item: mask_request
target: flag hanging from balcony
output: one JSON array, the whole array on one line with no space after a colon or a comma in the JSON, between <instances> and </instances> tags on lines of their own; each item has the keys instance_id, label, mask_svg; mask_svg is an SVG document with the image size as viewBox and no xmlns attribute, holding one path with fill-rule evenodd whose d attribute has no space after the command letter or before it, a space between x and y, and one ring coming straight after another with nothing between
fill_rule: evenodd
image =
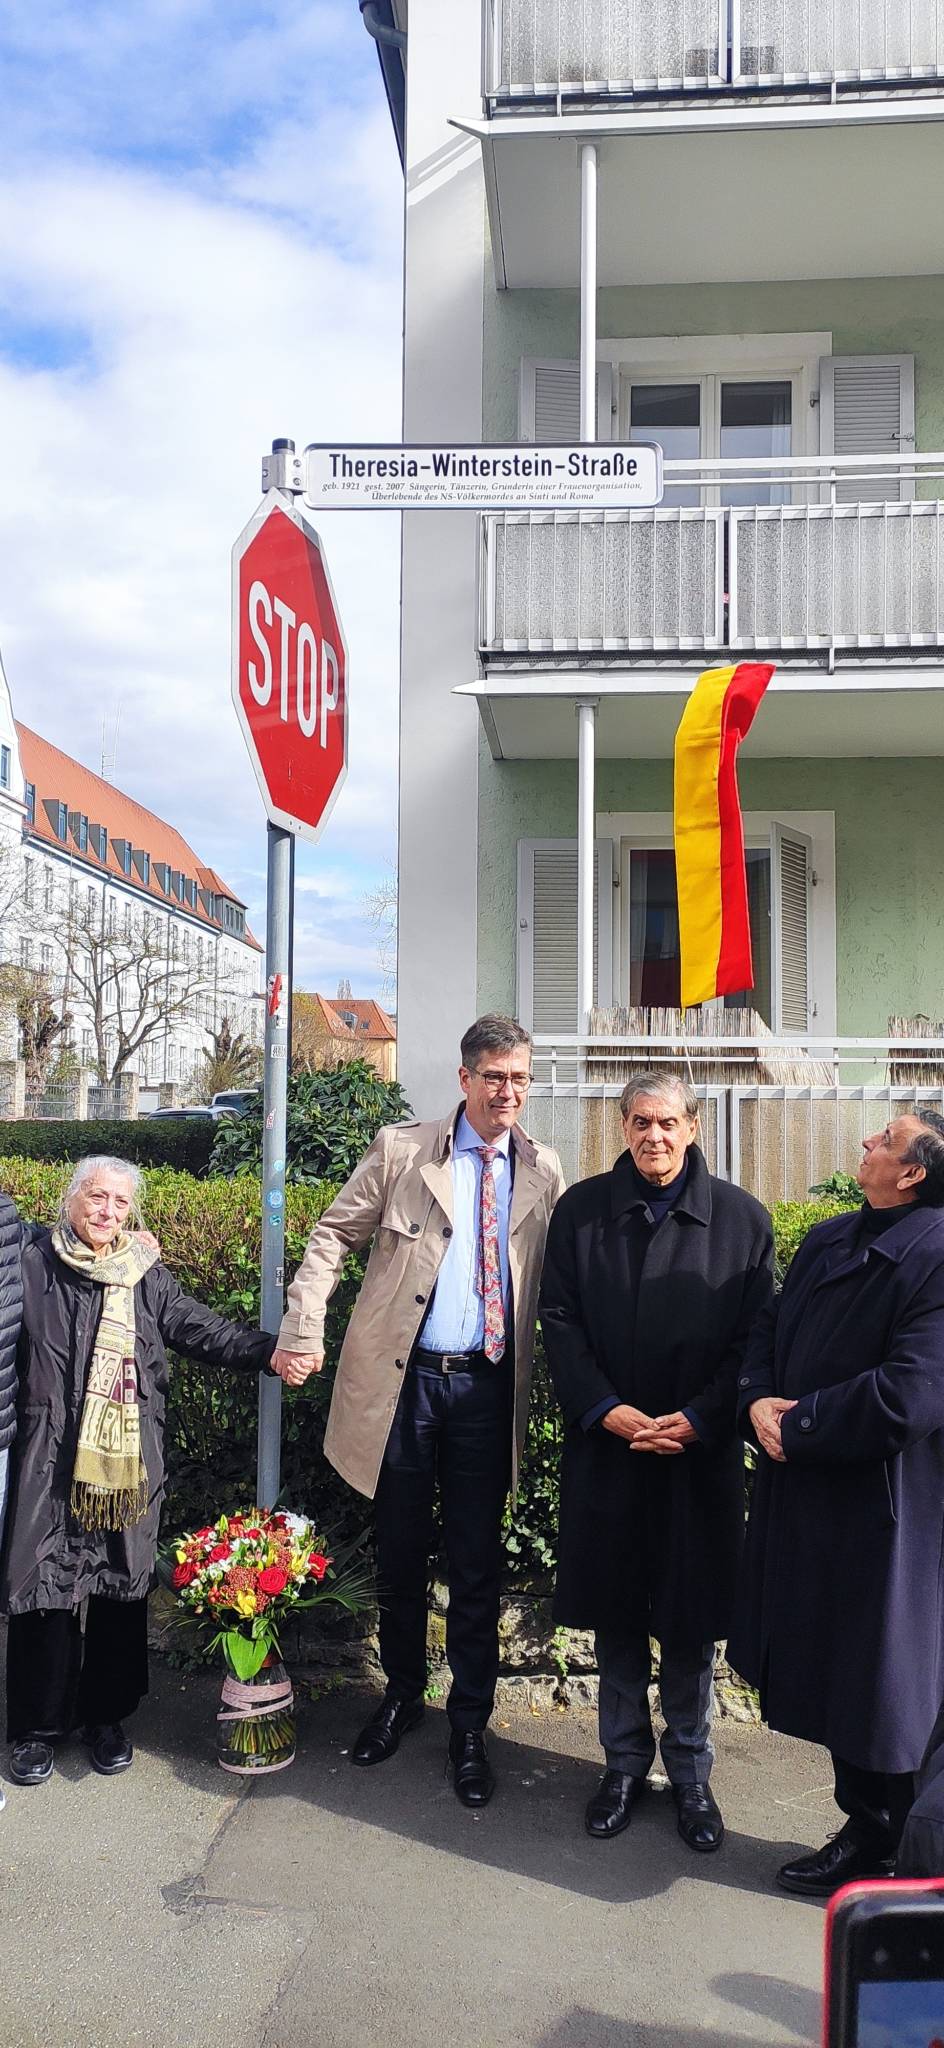
<instances>
[{"instance_id":1,"label":"flag hanging from balcony","mask_svg":"<svg viewBox=\"0 0 944 2048\"><path fill-rule=\"evenodd\" d=\"M736 768L738 747L750 728L759 704L774 671L774 665L746 662L707 670L697 679L675 735L674 826L681 961L681 1001L683 1007L754 987L743 832Z\"/></svg>"}]
</instances>

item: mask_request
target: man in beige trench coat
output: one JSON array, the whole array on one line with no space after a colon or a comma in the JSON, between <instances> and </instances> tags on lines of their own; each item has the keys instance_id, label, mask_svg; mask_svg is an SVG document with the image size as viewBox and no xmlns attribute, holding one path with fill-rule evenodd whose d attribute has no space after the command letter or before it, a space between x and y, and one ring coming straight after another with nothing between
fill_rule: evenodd
<instances>
[{"instance_id":1,"label":"man in beige trench coat","mask_svg":"<svg viewBox=\"0 0 944 2048\"><path fill-rule=\"evenodd\" d=\"M325 1439L326 1456L349 1484L375 1501L381 1661L388 1682L384 1699L355 1742L351 1760L363 1766L385 1761L421 1717L426 1680L427 1578L437 1477L451 1584L445 1648L453 1679L448 1702L454 1789L464 1805L482 1807L495 1787L484 1739L497 1679L502 1512L509 1485L514 1485L525 1436L539 1281L549 1218L564 1184L557 1153L532 1142L518 1122L531 1079L531 1039L517 1022L485 1015L462 1037L459 1081L465 1100L442 1121L384 1128L314 1229L291 1289L272 1365L293 1385L322 1365L325 1310L348 1254L374 1240L366 1272L341 1350Z\"/></svg>"}]
</instances>

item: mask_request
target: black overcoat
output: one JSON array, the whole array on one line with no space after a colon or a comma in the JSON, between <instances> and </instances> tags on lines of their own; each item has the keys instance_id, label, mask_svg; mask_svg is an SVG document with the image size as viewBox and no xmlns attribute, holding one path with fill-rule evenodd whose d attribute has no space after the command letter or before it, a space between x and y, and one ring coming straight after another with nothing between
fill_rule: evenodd
<instances>
[{"instance_id":1,"label":"black overcoat","mask_svg":"<svg viewBox=\"0 0 944 2048\"><path fill-rule=\"evenodd\" d=\"M166 1267L157 1262L134 1289L142 1455L148 1472L149 1498L145 1517L125 1531L85 1531L74 1521L68 1507L85 1386L103 1300L103 1287L65 1265L55 1254L48 1230L23 1249L23 1321L18 1354L19 1386L16 1435L0 1579L0 1609L13 1615L40 1609L75 1609L88 1593L133 1600L146 1595L154 1566L165 1477L163 1447L165 1402L170 1378L164 1343L197 1362L259 1370L267 1366L277 1340L255 1328L235 1325L185 1295Z\"/></svg>"},{"instance_id":2,"label":"black overcoat","mask_svg":"<svg viewBox=\"0 0 944 2048\"><path fill-rule=\"evenodd\" d=\"M769 1215L749 1194L709 1175L702 1153L692 1145L684 1192L656 1230L627 1152L610 1173L580 1182L563 1195L552 1214L539 1308L549 1369L565 1418L555 1616L563 1625L592 1628L620 1622L679 1647L714 1641L727 1633L743 1536L744 1508L743 1449L736 1432L737 1382L749 1327L772 1294L773 1245ZM613 1395L653 1415L691 1408L701 1439L677 1457L638 1452L599 1424L585 1431L580 1421L597 1403Z\"/></svg>"},{"instance_id":3,"label":"black overcoat","mask_svg":"<svg viewBox=\"0 0 944 2048\"><path fill-rule=\"evenodd\" d=\"M944 1690L944 1211L916 1205L877 1238L861 1238L858 1212L829 1220L811 1231L790 1265L782 1294L755 1329L740 1379L741 1416L764 1393L797 1400L781 1425L785 1465L761 1455L754 1487L739 1613L727 1648L730 1661L760 1691L763 1716L779 1731L823 1744L842 1759L864 1768L903 1773L919 1768Z\"/></svg>"}]
</instances>

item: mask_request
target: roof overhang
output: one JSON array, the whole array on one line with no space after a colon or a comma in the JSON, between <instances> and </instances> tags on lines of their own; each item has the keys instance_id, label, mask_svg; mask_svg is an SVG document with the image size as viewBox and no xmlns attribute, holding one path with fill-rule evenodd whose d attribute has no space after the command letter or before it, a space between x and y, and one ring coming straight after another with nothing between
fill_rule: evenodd
<instances>
[{"instance_id":1,"label":"roof overhang","mask_svg":"<svg viewBox=\"0 0 944 2048\"><path fill-rule=\"evenodd\" d=\"M679 719L696 676L670 670L615 675L596 672L494 674L458 687L453 694L475 700L492 755L497 759L576 759L577 749L576 705L590 701L597 703L596 750L599 757L622 759L671 759ZM920 670L904 668L856 669L825 676L821 670L776 673L743 750L755 758L836 758L944 756L944 666Z\"/></svg>"},{"instance_id":2,"label":"roof overhang","mask_svg":"<svg viewBox=\"0 0 944 2048\"><path fill-rule=\"evenodd\" d=\"M580 273L578 144L591 141L599 147L598 210L598 284L605 286L776 281L936 274L941 270L940 191L944 167L944 95L820 104L705 107L627 112L453 120L451 124L479 140L482 150L496 278L499 288L577 288Z\"/></svg>"}]
</instances>

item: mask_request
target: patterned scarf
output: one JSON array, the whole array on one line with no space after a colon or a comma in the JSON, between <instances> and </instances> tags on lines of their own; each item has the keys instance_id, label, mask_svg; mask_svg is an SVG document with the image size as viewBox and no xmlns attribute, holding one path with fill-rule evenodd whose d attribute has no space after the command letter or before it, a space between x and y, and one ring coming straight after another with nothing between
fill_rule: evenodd
<instances>
[{"instance_id":1,"label":"patterned scarf","mask_svg":"<svg viewBox=\"0 0 944 2048\"><path fill-rule=\"evenodd\" d=\"M70 1500L71 1512L85 1530L129 1528L143 1517L148 1503L148 1477L141 1451L136 1360L134 1287L160 1255L154 1247L142 1245L140 1239L122 1232L108 1251L97 1252L78 1237L68 1224L54 1229L51 1244L63 1264L103 1287L103 1302L84 1394Z\"/></svg>"}]
</instances>

